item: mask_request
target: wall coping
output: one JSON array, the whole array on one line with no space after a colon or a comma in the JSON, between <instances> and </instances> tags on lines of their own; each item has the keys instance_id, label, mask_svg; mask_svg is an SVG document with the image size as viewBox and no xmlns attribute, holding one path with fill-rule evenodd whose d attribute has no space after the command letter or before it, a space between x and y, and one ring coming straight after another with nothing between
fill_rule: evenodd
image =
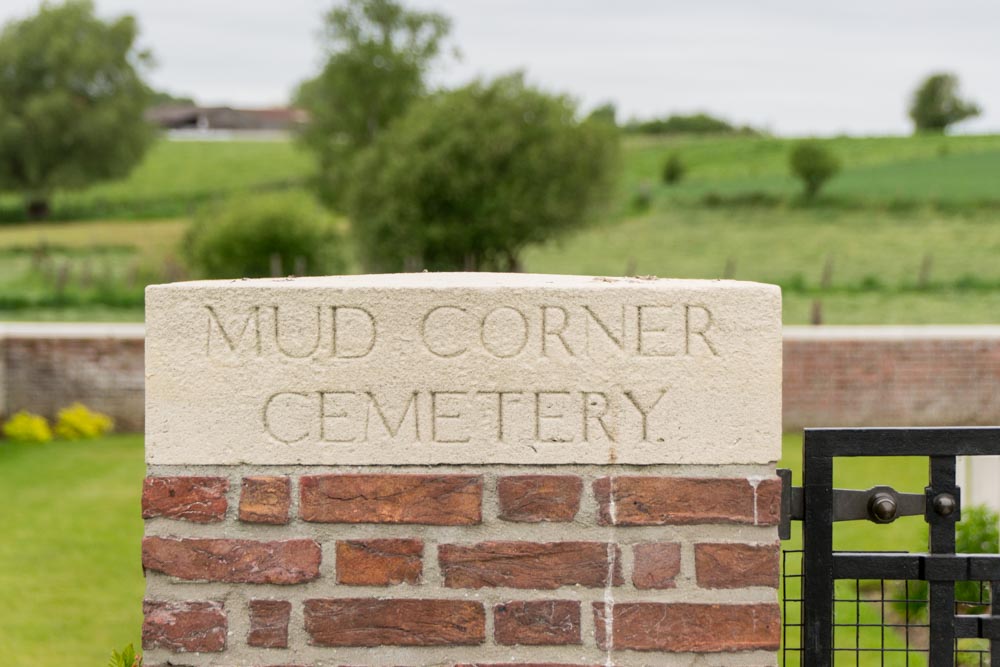
<instances>
[{"instance_id":1,"label":"wall coping","mask_svg":"<svg viewBox=\"0 0 1000 667\"><path fill-rule=\"evenodd\" d=\"M866 326L825 325L821 326L784 326L783 337L785 341L827 341L846 340L869 341L946 340L969 340L1000 339L1000 325L872 325Z\"/></svg>"},{"instance_id":2,"label":"wall coping","mask_svg":"<svg viewBox=\"0 0 1000 667\"><path fill-rule=\"evenodd\" d=\"M913 340L1000 339L1000 325L838 325L804 326L783 326L783 338L787 341L858 340ZM49 338L72 339L104 338L127 339L143 339L145 334L145 325L141 323L100 323L84 322L76 323L54 322L0 322L0 338Z\"/></svg>"},{"instance_id":3,"label":"wall coping","mask_svg":"<svg viewBox=\"0 0 1000 667\"><path fill-rule=\"evenodd\" d=\"M0 339L11 338L46 339L50 338L65 339L144 339L145 327L143 323L98 323L84 322L80 323L50 322L2 322L0 326Z\"/></svg>"}]
</instances>

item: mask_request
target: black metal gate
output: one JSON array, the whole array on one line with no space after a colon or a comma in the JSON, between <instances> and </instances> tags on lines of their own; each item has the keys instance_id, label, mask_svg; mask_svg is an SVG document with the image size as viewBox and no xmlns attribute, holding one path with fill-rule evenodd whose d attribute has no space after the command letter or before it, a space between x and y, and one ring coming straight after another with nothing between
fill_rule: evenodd
<instances>
[{"instance_id":1,"label":"black metal gate","mask_svg":"<svg viewBox=\"0 0 1000 667\"><path fill-rule=\"evenodd\" d=\"M1000 455L1000 428L806 429L803 450L803 486L793 488L790 470L779 471L783 481L781 538L790 537L790 520L802 520L803 551L785 552L783 566L783 664L822 667L837 665L927 665L937 667L960 665L1000 666L1000 554L956 554L956 524L961 518L961 492L956 483L956 456ZM833 551L833 523L838 521L865 520L882 525L907 515L923 515L929 530L929 553ZM833 489L835 457L927 457L928 477L924 493L901 493L884 485L865 490Z\"/></svg>"}]
</instances>

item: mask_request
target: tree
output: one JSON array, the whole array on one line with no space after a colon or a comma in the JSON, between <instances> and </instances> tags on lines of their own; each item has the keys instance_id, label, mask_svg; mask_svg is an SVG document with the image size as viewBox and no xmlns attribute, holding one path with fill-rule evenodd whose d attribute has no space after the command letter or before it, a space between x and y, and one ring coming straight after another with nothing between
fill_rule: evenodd
<instances>
[{"instance_id":1,"label":"tree","mask_svg":"<svg viewBox=\"0 0 1000 667\"><path fill-rule=\"evenodd\" d=\"M814 199L824 184L840 170L840 163L836 156L820 142L815 140L805 140L796 144L790 155L790 167L793 174L803 181L805 198L810 200Z\"/></svg>"},{"instance_id":2,"label":"tree","mask_svg":"<svg viewBox=\"0 0 1000 667\"><path fill-rule=\"evenodd\" d=\"M75 0L62 5L43 4L36 16L8 23L0 34L0 189L23 193L30 218L47 217L51 197L56 190L81 188L97 181L122 177L142 158L154 136L154 130L142 119L150 92L139 74L150 61L149 54L136 50L137 24L129 15L106 23L95 16L91 0Z\"/></svg>"},{"instance_id":3,"label":"tree","mask_svg":"<svg viewBox=\"0 0 1000 667\"><path fill-rule=\"evenodd\" d=\"M960 99L959 94L959 81L956 75L946 73L937 73L927 77L913 94L909 113L917 132L944 133L950 125L980 114L981 110L975 103Z\"/></svg>"},{"instance_id":4,"label":"tree","mask_svg":"<svg viewBox=\"0 0 1000 667\"><path fill-rule=\"evenodd\" d=\"M336 204L342 191L344 180L350 169L349 162L358 150L367 146L396 118L402 115L411 103L425 93L425 74L432 61L438 56L442 41L450 29L449 19L437 13L409 11L393 0L348 0L346 4L333 9L325 17L325 47L328 53L327 61L317 78L302 83L296 95L296 103L309 112L310 120L302 131L301 140L318 156L320 192L328 202Z\"/></svg>"},{"instance_id":5,"label":"tree","mask_svg":"<svg viewBox=\"0 0 1000 667\"><path fill-rule=\"evenodd\" d=\"M612 190L618 152L618 131L602 119L578 120L575 105L565 97L549 95L527 86L519 74L488 83L477 82L462 88L422 99L377 138L371 146L358 156L347 194L348 212L367 268L376 271L417 270L520 270L520 252L529 244L542 242L580 226Z\"/></svg>"}]
</instances>

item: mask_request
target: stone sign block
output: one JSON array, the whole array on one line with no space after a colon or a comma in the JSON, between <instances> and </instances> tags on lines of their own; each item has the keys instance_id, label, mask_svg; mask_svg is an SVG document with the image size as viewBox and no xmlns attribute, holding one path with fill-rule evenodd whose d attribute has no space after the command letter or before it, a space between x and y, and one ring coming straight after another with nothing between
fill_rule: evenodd
<instances>
[{"instance_id":1,"label":"stone sign block","mask_svg":"<svg viewBox=\"0 0 1000 667\"><path fill-rule=\"evenodd\" d=\"M147 579L143 632L146 664L199 667L508 665L515 666L775 665L781 629L777 593L780 483L773 470L780 453L781 339L780 292L773 286L738 282L479 274L420 274L200 282L153 286L147 292L145 536L141 556Z\"/></svg>"},{"instance_id":2,"label":"stone sign block","mask_svg":"<svg viewBox=\"0 0 1000 667\"><path fill-rule=\"evenodd\" d=\"M677 464L766 463L779 457L781 364L780 293L774 286L730 281L691 281L490 274L420 274L331 278L196 282L151 287L147 293L147 461L152 464L439 464L443 463L596 464Z\"/></svg>"}]
</instances>

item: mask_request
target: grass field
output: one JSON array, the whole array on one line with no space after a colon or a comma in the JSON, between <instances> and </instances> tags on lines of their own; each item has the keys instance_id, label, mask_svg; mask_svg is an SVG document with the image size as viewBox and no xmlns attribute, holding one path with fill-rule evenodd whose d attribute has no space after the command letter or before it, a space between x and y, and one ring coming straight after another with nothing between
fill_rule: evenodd
<instances>
[{"instance_id":1,"label":"grass field","mask_svg":"<svg viewBox=\"0 0 1000 667\"><path fill-rule=\"evenodd\" d=\"M139 503L144 467L140 436L116 436L88 442L54 442L41 445L0 442L0 488L6 496L0 518L0 589L3 593L0 608L0 665L15 667L92 667L106 664L111 650L133 642L138 646L144 585L140 561L142 526Z\"/></svg>"},{"instance_id":2,"label":"grass field","mask_svg":"<svg viewBox=\"0 0 1000 667\"><path fill-rule=\"evenodd\" d=\"M730 277L779 283L784 291L786 324L807 323L818 301L824 324L996 323L1000 311L1000 141L1000 136L841 138L825 140L845 166L816 203L803 204L785 163L792 140L762 137L656 138L626 137L619 194L605 218L568 238L525 251L525 270L540 272L706 278ZM290 142L160 142L129 179L58 197L55 214L85 218L77 222L0 225L0 319L141 319L141 282L179 279L187 275L179 259L189 214L202 201L228 193L279 187L301 187L310 174L309 156ZM658 182L661 166L669 154L677 153L689 168L682 183L669 187ZM646 211L633 208L635 193L648 192L650 203ZM17 200L0 197L0 212L17 210ZM38 261L40 243L50 246L48 263Z\"/></svg>"},{"instance_id":3,"label":"grass field","mask_svg":"<svg viewBox=\"0 0 1000 667\"><path fill-rule=\"evenodd\" d=\"M115 436L87 442L55 442L39 445L0 443L0 486L8 499L0 516L0 587L5 596L0 608L0 664L6 667L88 667L105 664L110 650L138 641L144 583L140 563L140 494L144 469L141 437ZM901 491L920 492L926 482L926 460L840 459L835 467L835 483L840 487L867 488L876 484L889 484ZM839 523L835 529L835 546L839 549L924 551L926 527L920 517L908 517L885 527L862 522ZM797 484L801 482L801 436L786 435L781 466L791 468ZM797 549L802 542L797 534L785 547Z\"/></svg>"},{"instance_id":4,"label":"grass field","mask_svg":"<svg viewBox=\"0 0 1000 667\"><path fill-rule=\"evenodd\" d=\"M295 144L287 141L182 141L160 141L154 145L144 160L125 180L97 185L84 191L58 194L52 203L54 219L66 220L112 218L129 220L172 217L189 215L195 206L214 197L256 188L276 188L303 184L311 172L311 158ZM10 195L0 198L0 216L9 221L21 219L21 201Z\"/></svg>"}]
</instances>

